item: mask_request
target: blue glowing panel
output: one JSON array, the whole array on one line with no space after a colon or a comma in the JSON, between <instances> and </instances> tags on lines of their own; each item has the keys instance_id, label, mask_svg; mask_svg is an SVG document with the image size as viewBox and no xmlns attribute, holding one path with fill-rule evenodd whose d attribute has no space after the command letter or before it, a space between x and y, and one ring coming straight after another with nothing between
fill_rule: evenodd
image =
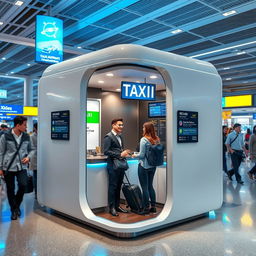
<instances>
[{"instance_id":1,"label":"blue glowing panel","mask_svg":"<svg viewBox=\"0 0 256 256\"><path fill-rule=\"evenodd\" d=\"M18 114L23 114L23 106L21 105L0 105L0 113Z\"/></svg>"},{"instance_id":2,"label":"blue glowing panel","mask_svg":"<svg viewBox=\"0 0 256 256\"><path fill-rule=\"evenodd\" d=\"M7 98L7 90L5 90L1 89L0 92L0 98L5 99Z\"/></svg>"},{"instance_id":3,"label":"blue glowing panel","mask_svg":"<svg viewBox=\"0 0 256 256\"><path fill-rule=\"evenodd\" d=\"M36 17L36 61L51 64L60 63L63 59L63 21L57 18L52 17L48 16L38 15Z\"/></svg>"},{"instance_id":4,"label":"blue glowing panel","mask_svg":"<svg viewBox=\"0 0 256 256\"><path fill-rule=\"evenodd\" d=\"M155 100L156 85L154 84L139 83L122 81L121 84L121 98L124 99L143 100Z\"/></svg>"},{"instance_id":5,"label":"blue glowing panel","mask_svg":"<svg viewBox=\"0 0 256 256\"><path fill-rule=\"evenodd\" d=\"M149 103L148 106L148 116L149 118L160 117L165 117L166 115L166 103L164 102L156 102L152 103Z\"/></svg>"}]
</instances>

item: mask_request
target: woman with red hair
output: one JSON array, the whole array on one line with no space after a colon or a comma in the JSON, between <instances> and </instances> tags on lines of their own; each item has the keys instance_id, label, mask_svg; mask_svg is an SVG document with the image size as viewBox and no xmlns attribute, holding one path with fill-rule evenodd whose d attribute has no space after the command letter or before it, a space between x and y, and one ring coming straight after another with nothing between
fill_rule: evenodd
<instances>
[{"instance_id":1,"label":"woman with red hair","mask_svg":"<svg viewBox=\"0 0 256 256\"><path fill-rule=\"evenodd\" d=\"M151 144L153 145L161 143L159 138L156 134L154 126L152 122L147 122L143 124L143 136L140 141L140 152L137 154L132 155L138 157L139 161L138 170L138 175L143 194L143 205L144 209L143 214L147 214L151 212L156 214L156 196L155 191L153 185L153 181L156 169L156 166L150 166L147 159L147 154L148 148Z\"/></svg>"}]
</instances>

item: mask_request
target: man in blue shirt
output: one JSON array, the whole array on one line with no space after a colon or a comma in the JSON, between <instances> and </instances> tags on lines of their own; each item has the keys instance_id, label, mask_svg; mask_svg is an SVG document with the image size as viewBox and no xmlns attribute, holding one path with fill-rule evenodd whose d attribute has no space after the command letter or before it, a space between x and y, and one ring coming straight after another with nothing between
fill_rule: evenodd
<instances>
[{"instance_id":1,"label":"man in blue shirt","mask_svg":"<svg viewBox=\"0 0 256 256\"><path fill-rule=\"evenodd\" d=\"M246 150L244 146L244 141L243 136L241 133L241 124L237 123L233 125L233 132L230 133L227 138L225 143L227 148L227 150L231 155L231 159L233 167L233 169L232 169L227 173L230 180L232 180L232 176L235 174L236 179L239 184L243 185L245 183L241 180L241 176L239 173L239 168L243 158L243 153L244 151L247 156Z\"/></svg>"}]
</instances>

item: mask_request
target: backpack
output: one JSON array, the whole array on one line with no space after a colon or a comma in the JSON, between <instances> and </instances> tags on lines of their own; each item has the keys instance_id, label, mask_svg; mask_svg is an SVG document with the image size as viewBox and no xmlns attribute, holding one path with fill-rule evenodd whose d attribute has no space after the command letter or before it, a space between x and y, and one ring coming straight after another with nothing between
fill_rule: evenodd
<instances>
[{"instance_id":1,"label":"backpack","mask_svg":"<svg viewBox=\"0 0 256 256\"><path fill-rule=\"evenodd\" d=\"M154 166L158 166L163 165L164 161L164 146L161 144L157 144L153 145L151 144L147 146L146 158L148 162L149 165Z\"/></svg>"}]
</instances>

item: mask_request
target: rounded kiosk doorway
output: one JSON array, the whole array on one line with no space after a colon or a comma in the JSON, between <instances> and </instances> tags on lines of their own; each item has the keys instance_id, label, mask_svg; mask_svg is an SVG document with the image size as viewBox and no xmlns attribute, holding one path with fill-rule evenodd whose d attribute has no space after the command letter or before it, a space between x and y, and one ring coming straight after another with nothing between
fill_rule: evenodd
<instances>
[{"instance_id":1,"label":"rounded kiosk doorway","mask_svg":"<svg viewBox=\"0 0 256 256\"><path fill-rule=\"evenodd\" d=\"M86 193L89 206L95 215L119 223L133 223L156 217L160 214L164 206L166 199L166 120L167 113L166 104L166 86L163 78L159 71L155 69L142 66L125 64L127 65L116 65L96 70L92 75L88 83L87 92L86 117L86 179L87 189ZM110 193L109 182L110 177L107 165L107 155L104 155L104 138L112 129L111 121L117 118L122 118L124 127L122 133L123 149L129 151L130 155L126 158L130 168L125 173L128 178L130 183L138 186L142 193L142 201L145 202L145 193L143 194L142 185L145 192L145 179L138 175L138 166L141 160L137 156L140 149L140 141L143 136L143 124L147 122L153 122L156 135L160 138L160 142L164 147L164 161L162 165L156 167L155 173L151 176L148 187L149 197L149 201L151 205L151 211L140 211L139 214L128 206L127 199L121 189L120 194L120 207L129 213L117 212L118 216L113 216L110 211L109 202ZM152 202L154 195L150 186L151 179L155 193L155 202ZM126 177L124 177L123 182L127 183ZM117 188L115 193L119 193L119 188Z\"/></svg>"}]
</instances>

